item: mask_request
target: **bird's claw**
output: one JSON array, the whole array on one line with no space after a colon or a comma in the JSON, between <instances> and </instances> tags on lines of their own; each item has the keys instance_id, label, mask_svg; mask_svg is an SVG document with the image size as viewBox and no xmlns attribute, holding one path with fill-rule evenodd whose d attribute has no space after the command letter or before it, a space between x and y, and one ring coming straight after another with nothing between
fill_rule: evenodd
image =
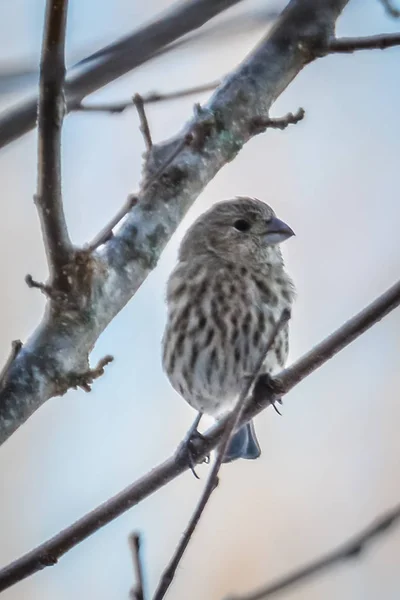
<instances>
[{"instance_id":1,"label":"bird's claw","mask_svg":"<svg viewBox=\"0 0 400 600\"><path fill-rule=\"evenodd\" d=\"M279 396L282 392L279 380L275 379L268 373L262 373L257 379L254 386L253 391L253 398L256 404L261 404L267 394L271 394L271 400L270 402L274 409L278 414L282 416L281 413L276 406L276 404L283 405L282 400Z\"/></svg>"},{"instance_id":2,"label":"bird's claw","mask_svg":"<svg viewBox=\"0 0 400 600\"><path fill-rule=\"evenodd\" d=\"M196 479L200 479L195 470L195 467L198 462L196 459L198 451L197 444L196 442L202 442L206 439L198 430L194 430L182 442L179 446L177 452L177 457L178 461L182 462L186 465L188 465ZM204 463L208 464L210 461L210 456L206 455L200 462L200 464Z\"/></svg>"}]
</instances>

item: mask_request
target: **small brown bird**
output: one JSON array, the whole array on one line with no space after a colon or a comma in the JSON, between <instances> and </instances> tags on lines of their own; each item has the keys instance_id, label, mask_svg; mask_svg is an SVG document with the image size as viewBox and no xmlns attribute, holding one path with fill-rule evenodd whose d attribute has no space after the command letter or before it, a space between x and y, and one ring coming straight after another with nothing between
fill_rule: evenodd
<instances>
[{"instance_id":1,"label":"small brown bird","mask_svg":"<svg viewBox=\"0 0 400 600\"><path fill-rule=\"evenodd\" d=\"M163 339L163 366L173 387L196 410L219 419L232 410L243 387L245 377L253 372L273 327L285 308L290 309L295 295L294 285L285 270L282 256L278 244L294 235L292 229L276 217L274 211L266 204L255 198L239 197L217 203L197 219L187 232L180 246L177 265L169 279L167 287L168 318ZM249 423L238 430L232 438L223 462L229 462L238 458L254 459L261 455L253 424ZM263 367L263 372L271 374L284 366L288 353L288 325L279 332L267 355Z\"/></svg>"}]
</instances>

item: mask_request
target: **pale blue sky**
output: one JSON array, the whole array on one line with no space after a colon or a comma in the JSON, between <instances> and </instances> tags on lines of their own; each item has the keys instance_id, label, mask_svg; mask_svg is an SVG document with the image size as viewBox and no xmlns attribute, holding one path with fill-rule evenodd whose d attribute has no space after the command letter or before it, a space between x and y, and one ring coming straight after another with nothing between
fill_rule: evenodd
<instances>
[{"instance_id":1,"label":"pale blue sky","mask_svg":"<svg viewBox=\"0 0 400 600\"><path fill-rule=\"evenodd\" d=\"M177 244L188 222L213 202L237 194L255 195L269 202L298 234L283 251L298 288L298 299L292 322L291 355L293 360L395 281L400 273L399 237L400 49L326 58L306 68L273 107L273 116L305 107L306 120L284 132L270 132L253 140L207 187L162 257L158 267L98 341L92 360L111 352L116 359L90 395L75 391L50 401L0 449L0 562L5 564L108 498L169 455L190 423L193 413L170 387L160 368L160 340L165 320L164 285L174 263ZM400 315L397 311L292 392L285 403L283 420L268 412L256 420L264 453L259 462L226 466L221 482L178 573L170 599L218 600L229 592L250 589L339 543L400 498L399 383ZM133 579L126 535L137 528L144 533L147 572L151 590L182 532L206 477L207 467L201 467L202 484L187 473L66 555L61 562L4 593L4 600L53 600L126 598ZM139 184L143 145L134 111L121 116L72 114L65 122L63 156L65 208L72 236L78 244L91 238ZM46 266L32 196L35 185L35 132L0 152L0 181L5 208L0 227L0 270L3 289L0 317L2 357L8 354L10 339L26 338L40 318L44 299L23 284L27 271L38 279L46 278ZM254 31L226 41L177 51L146 65L97 94L103 100L127 98L137 91L170 90L214 79L236 65L253 46L263 31ZM349 565L286 597L298 600L372 600L378 597L394 600L399 596L398 562L400 533L375 545L360 562ZM98 2L69 0L68 55L108 42L132 29L170 4L167 0ZM38 60L44 1L16 0L0 4L0 60ZM377 0L352 0L338 26L339 35L361 35L400 30L400 23L388 18ZM205 95L149 108L148 114L155 141L174 134L191 113L193 101L206 101ZM257 1L242 4L257 7Z\"/></svg>"}]
</instances>

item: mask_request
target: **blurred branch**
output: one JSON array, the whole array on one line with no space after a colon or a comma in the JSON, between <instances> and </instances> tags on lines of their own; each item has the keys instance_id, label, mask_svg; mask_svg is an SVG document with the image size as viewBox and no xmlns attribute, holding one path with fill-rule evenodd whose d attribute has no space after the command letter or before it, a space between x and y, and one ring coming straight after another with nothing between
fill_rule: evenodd
<instances>
[{"instance_id":1,"label":"blurred branch","mask_svg":"<svg viewBox=\"0 0 400 600\"><path fill-rule=\"evenodd\" d=\"M263 365L266 355L270 349L277 335L282 328L288 321L290 317L290 311L284 310L280 318L275 325L261 354L253 373L245 379L243 387L235 406L228 418L225 429L222 434L220 444L218 448L216 459L209 475L206 485L187 527L181 539L179 544L161 578L158 586L153 598L153 600L162 600L172 582L179 564L203 513L211 495L218 485L218 475L229 443L243 415L250 391Z\"/></svg>"},{"instance_id":2,"label":"blurred branch","mask_svg":"<svg viewBox=\"0 0 400 600\"><path fill-rule=\"evenodd\" d=\"M346 38L341 38L335 39L329 42L326 53L330 54L335 53L350 53L361 50L376 49L384 50L388 48L400 45L400 33L396 33L394 34L385 34L366 37Z\"/></svg>"},{"instance_id":3,"label":"blurred branch","mask_svg":"<svg viewBox=\"0 0 400 600\"><path fill-rule=\"evenodd\" d=\"M227 14L222 21L210 22L204 27L202 27L163 47L152 55L149 60L158 58L183 47L189 48L199 43L203 46L207 44L217 46L222 42L229 44L231 39L235 39L235 36L244 32L253 33L265 31L265 27L279 16L279 11L262 6L258 9L250 6L248 10L231 15ZM14 91L23 86L28 87L38 79L38 69L28 61L12 65L8 62L4 66L0 64L0 94ZM74 71L89 63L89 55L85 58L78 61L74 59L69 61ZM75 110L75 106L69 106L67 110Z\"/></svg>"},{"instance_id":4,"label":"blurred branch","mask_svg":"<svg viewBox=\"0 0 400 600\"><path fill-rule=\"evenodd\" d=\"M162 49L186 34L198 28L223 11L242 0L190 0L190 2L178 2L166 13L157 17L154 21L129 35L86 58L77 65L78 73L67 77L65 84L68 111L81 102L83 98L146 62ZM37 98L35 97L20 104L0 116L0 149L34 127L36 122Z\"/></svg>"},{"instance_id":5,"label":"blurred branch","mask_svg":"<svg viewBox=\"0 0 400 600\"><path fill-rule=\"evenodd\" d=\"M146 475L50 539L4 568L0 572L0 592L46 567L56 564L59 558L101 528L190 468L187 460L179 453L153 469ZM288 368L279 373L265 389L263 393L257 393L245 411L241 424L253 418L268 406L276 402L278 398L286 394L306 377L316 370L390 312L400 305L400 280L397 283ZM196 439L193 457L198 464L214 448L221 443L229 416L210 429L202 439Z\"/></svg>"},{"instance_id":6,"label":"blurred branch","mask_svg":"<svg viewBox=\"0 0 400 600\"><path fill-rule=\"evenodd\" d=\"M241 2L243 0L192 0L192 10L186 11L183 18L182 9L183 7L181 3L176 3L174 9L167 14L161 14L157 20L153 22L153 28L157 23L156 35L165 36L167 41L162 45L165 45L186 34L216 16L216 15ZM136 51L137 38L137 33L130 34L90 55L82 60L79 64L86 64L108 56L113 56L114 59L121 58L124 60L134 51ZM177 28L181 30L178 36L174 35L170 40L170 36L165 24L171 19ZM185 25L184 19L188 21Z\"/></svg>"},{"instance_id":7,"label":"blurred branch","mask_svg":"<svg viewBox=\"0 0 400 600\"><path fill-rule=\"evenodd\" d=\"M63 208L61 182L61 134L63 118L65 110L64 88L65 68L65 36L68 0L47 0L40 72L38 114L38 173L37 192L35 199L41 225L50 275L51 287L66 293L70 288L68 273L66 267L72 258L73 250L68 232Z\"/></svg>"},{"instance_id":8,"label":"blurred branch","mask_svg":"<svg viewBox=\"0 0 400 600\"><path fill-rule=\"evenodd\" d=\"M137 583L132 589L130 595L132 600L146 600L144 592L144 580L143 563L141 555L141 542L140 535L136 533L129 535L129 541Z\"/></svg>"},{"instance_id":9,"label":"blurred branch","mask_svg":"<svg viewBox=\"0 0 400 600\"><path fill-rule=\"evenodd\" d=\"M371 542L375 541L376 538L387 533L397 525L400 519L400 504L377 518L373 523L360 533L335 550L303 567L284 576L276 581L257 591L244 595L230 597L225 600L264 600L277 594L296 584L337 566L344 562L360 558Z\"/></svg>"},{"instance_id":10,"label":"blurred branch","mask_svg":"<svg viewBox=\"0 0 400 600\"><path fill-rule=\"evenodd\" d=\"M391 17L398 18L400 17L400 9L398 9L393 5L392 0L380 0L381 3L386 11Z\"/></svg>"},{"instance_id":11,"label":"blurred branch","mask_svg":"<svg viewBox=\"0 0 400 600\"><path fill-rule=\"evenodd\" d=\"M148 104L178 99L192 95L214 90L220 83L218 80L213 82L180 90L173 92L166 93L152 92L141 96L144 105ZM83 103L77 105L72 108L73 111L94 112L123 113L127 108L131 108L134 106L131 98L131 100L125 102L107 103L99 103L93 104Z\"/></svg>"}]
</instances>

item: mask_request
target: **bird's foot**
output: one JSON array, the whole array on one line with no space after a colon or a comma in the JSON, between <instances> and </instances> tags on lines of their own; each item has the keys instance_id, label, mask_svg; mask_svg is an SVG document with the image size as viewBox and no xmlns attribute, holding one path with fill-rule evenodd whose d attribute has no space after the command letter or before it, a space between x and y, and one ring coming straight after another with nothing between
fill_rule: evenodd
<instances>
[{"instance_id":1,"label":"bird's foot","mask_svg":"<svg viewBox=\"0 0 400 600\"><path fill-rule=\"evenodd\" d=\"M199 450L198 445L206 439L197 429L202 415L200 412L199 414L179 446L176 454L177 460L189 466L194 476L198 479L200 479L195 470L195 467L198 462L198 452ZM209 463L210 459L209 454L200 461L202 463Z\"/></svg>"},{"instance_id":2,"label":"bird's foot","mask_svg":"<svg viewBox=\"0 0 400 600\"><path fill-rule=\"evenodd\" d=\"M277 408L276 404L282 405L282 399L279 397L282 392L279 380L274 378L268 373L262 373L257 379L254 386L253 391L253 398L256 404L261 404L267 394L271 396L271 400L270 402L276 412L281 416L281 412Z\"/></svg>"}]
</instances>

